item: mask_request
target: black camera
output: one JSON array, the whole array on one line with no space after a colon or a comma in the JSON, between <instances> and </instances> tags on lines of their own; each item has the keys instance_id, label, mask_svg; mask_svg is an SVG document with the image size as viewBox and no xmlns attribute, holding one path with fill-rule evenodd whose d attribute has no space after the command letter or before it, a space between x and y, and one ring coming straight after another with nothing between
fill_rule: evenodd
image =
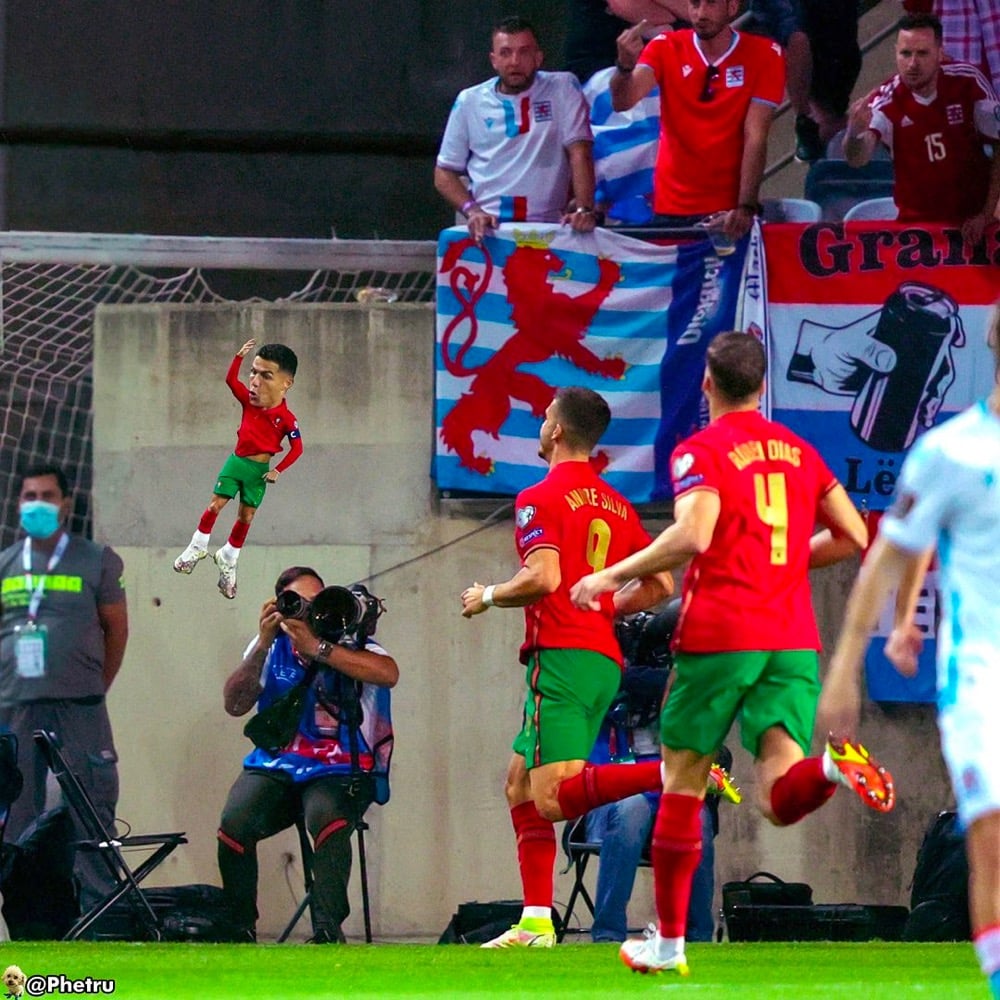
<instances>
[{"instance_id":1,"label":"black camera","mask_svg":"<svg viewBox=\"0 0 1000 1000\"><path fill-rule=\"evenodd\" d=\"M281 592L276 598L276 609L283 617L301 620L306 620L311 604L312 603L293 590L288 589Z\"/></svg>"},{"instance_id":2,"label":"black camera","mask_svg":"<svg viewBox=\"0 0 1000 1000\"><path fill-rule=\"evenodd\" d=\"M681 598L675 598L659 613L640 612L618 620L615 625L616 635L624 657L631 666L641 666L672 667L673 659L670 644L680 616Z\"/></svg>"},{"instance_id":3,"label":"black camera","mask_svg":"<svg viewBox=\"0 0 1000 1000\"><path fill-rule=\"evenodd\" d=\"M385 609L383 601L373 595L362 584L355 584L350 587L331 586L320 591L306 609L304 619L319 638L329 642L338 642L346 636L355 638L361 645L375 632L378 619Z\"/></svg>"}]
</instances>

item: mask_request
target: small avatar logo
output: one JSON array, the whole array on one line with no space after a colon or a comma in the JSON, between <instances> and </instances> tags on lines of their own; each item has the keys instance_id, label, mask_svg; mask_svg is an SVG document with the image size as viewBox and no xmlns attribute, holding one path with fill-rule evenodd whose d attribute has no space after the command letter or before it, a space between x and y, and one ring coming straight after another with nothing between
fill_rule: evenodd
<instances>
[{"instance_id":1,"label":"small avatar logo","mask_svg":"<svg viewBox=\"0 0 1000 1000\"><path fill-rule=\"evenodd\" d=\"M536 508L532 505L528 505L517 509L515 518L517 527L523 530L532 520L536 512Z\"/></svg>"},{"instance_id":2,"label":"small avatar logo","mask_svg":"<svg viewBox=\"0 0 1000 1000\"><path fill-rule=\"evenodd\" d=\"M20 998L24 995L26 979L26 976L19 966L15 965L9 965L3 973L3 983L6 989L5 997L10 998Z\"/></svg>"},{"instance_id":3,"label":"small avatar logo","mask_svg":"<svg viewBox=\"0 0 1000 1000\"><path fill-rule=\"evenodd\" d=\"M677 458L673 464L673 475L675 479L680 479L693 467L694 461L694 456L689 453L685 453Z\"/></svg>"}]
</instances>

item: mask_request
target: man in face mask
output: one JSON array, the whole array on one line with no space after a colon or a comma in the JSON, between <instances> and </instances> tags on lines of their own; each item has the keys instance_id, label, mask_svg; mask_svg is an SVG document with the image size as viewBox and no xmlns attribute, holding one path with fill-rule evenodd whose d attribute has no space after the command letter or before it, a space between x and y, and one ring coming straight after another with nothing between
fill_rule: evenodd
<instances>
[{"instance_id":1,"label":"man in face mask","mask_svg":"<svg viewBox=\"0 0 1000 1000\"><path fill-rule=\"evenodd\" d=\"M29 470L22 479L19 500L20 523L25 537L0 553L0 723L9 727L18 737L18 762L24 777L23 793L11 807L6 828L8 839L16 838L44 808L46 770L31 735L42 728L57 734L70 767L83 784L107 827L113 829L118 793L117 757L105 703L106 693L121 666L127 642L128 623L122 560L111 548L70 534L65 526L73 504L66 478L60 469L48 465ZM78 852L75 871L81 884L81 907L88 909L113 887L106 869L92 852ZM76 835L83 840L88 836L81 827Z\"/></svg>"}]
</instances>

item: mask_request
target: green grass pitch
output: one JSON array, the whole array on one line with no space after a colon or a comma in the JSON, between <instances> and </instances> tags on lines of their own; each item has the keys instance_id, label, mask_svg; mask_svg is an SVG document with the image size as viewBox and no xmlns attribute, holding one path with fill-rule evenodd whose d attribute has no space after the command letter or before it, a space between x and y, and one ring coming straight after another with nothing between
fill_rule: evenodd
<instances>
[{"instance_id":1,"label":"green grass pitch","mask_svg":"<svg viewBox=\"0 0 1000 1000\"><path fill-rule=\"evenodd\" d=\"M989 993L970 944L839 944L792 943L689 945L690 977L669 974L650 976L632 973L619 961L616 945L566 944L551 950L485 951L475 946L399 944L331 946L12 942L3 944L4 965L18 964L28 976L64 976L71 980L114 980L114 996L125 1000L182 997L198 1000L275 1000L453 996L616 998L625 995L677 996L700 1000L741 997L757 1000L881 1000L987 998ZM60 989L33 995L66 996L72 987ZM78 987L75 995L107 995Z\"/></svg>"}]
</instances>

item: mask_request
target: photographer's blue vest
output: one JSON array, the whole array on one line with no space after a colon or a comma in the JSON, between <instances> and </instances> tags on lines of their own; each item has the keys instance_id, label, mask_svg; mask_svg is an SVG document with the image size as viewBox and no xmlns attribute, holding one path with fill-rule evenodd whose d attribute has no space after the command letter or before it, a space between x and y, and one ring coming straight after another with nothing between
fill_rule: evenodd
<instances>
[{"instance_id":1,"label":"photographer's blue vest","mask_svg":"<svg viewBox=\"0 0 1000 1000\"><path fill-rule=\"evenodd\" d=\"M390 689L355 681L332 668L321 668L307 693L297 735L277 756L257 747L244 759L244 767L249 770L281 773L295 782L304 782L328 775L350 776L354 757L360 770L375 777L375 801L382 804L388 801L390 792L388 778L393 742ZM260 712L294 687L304 676L305 666L294 653L288 636L282 633L272 643L262 671L262 688L257 707ZM369 638L364 649L379 655L388 655L381 646ZM359 718L357 725L351 726L351 708L356 697Z\"/></svg>"}]
</instances>

